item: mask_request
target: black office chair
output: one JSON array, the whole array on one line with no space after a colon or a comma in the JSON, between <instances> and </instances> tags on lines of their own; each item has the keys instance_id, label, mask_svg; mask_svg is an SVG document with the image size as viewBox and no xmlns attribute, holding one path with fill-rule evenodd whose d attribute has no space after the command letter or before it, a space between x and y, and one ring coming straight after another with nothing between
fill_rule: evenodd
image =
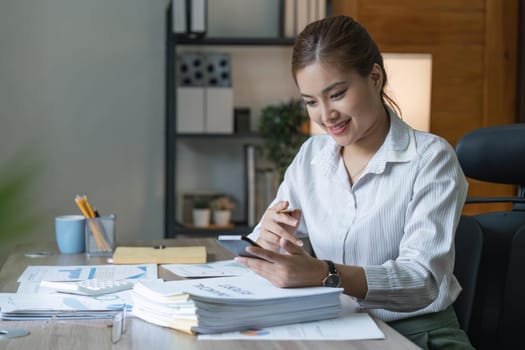
<instances>
[{"instance_id":1,"label":"black office chair","mask_svg":"<svg viewBox=\"0 0 525 350\"><path fill-rule=\"evenodd\" d=\"M503 202L512 203L512 210L486 213L474 216L482 228L483 236L483 246L471 320L468 333L474 346L480 349L511 349L522 348L523 344L521 330L525 329L525 283L524 279L525 263L525 245L524 241L525 227L525 124L507 125L482 128L466 134L458 143L456 147L457 156L466 176L483 181L496 183L518 185L518 194L513 197L489 197L467 198L466 203L486 203Z\"/></svg>"},{"instance_id":2,"label":"black office chair","mask_svg":"<svg viewBox=\"0 0 525 350\"><path fill-rule=\"evenodd\" d=\"M512 241L504 299L501 327L505 332L503 339L504 348L509 349L516 349L518 344L524 345L523 336L524 327L525 303L523 300L525 297L525 280L524 276L525 258L525 226L522 226L515 234Z\"/></svg>"},{"instance_id":3,"label":"black office chair","mask_svg":"<svg viewBox=\"0 0 525 350\"><path fill-rule=\"evenodd\" d=\"M483 238L481 229L475 218L467 216L461 216L456 232L455 241L455 251L456 249L455 259L454 274L462 287L462 291L456 300L453 305L455 311L460 325L463 330L468 333L474 300L482 247Z\"/></svg>"}]
</instances>

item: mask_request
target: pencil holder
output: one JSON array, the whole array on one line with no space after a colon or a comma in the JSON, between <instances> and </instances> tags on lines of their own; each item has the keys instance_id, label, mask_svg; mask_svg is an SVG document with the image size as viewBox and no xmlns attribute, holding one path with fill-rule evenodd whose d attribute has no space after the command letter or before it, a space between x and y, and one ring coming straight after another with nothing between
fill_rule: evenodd
<instances>
[{"instance_id":1,"label":"pencil holder","mask_svg":"<svg viewBox=\"0 0 525 350\"><path fill-rule=\"evenodd\" d=\"M115 214L93 218L87 218L85 228L85 238L86 254L89 256L112 256L115 245Z\"/></svg>"}]
</instances>

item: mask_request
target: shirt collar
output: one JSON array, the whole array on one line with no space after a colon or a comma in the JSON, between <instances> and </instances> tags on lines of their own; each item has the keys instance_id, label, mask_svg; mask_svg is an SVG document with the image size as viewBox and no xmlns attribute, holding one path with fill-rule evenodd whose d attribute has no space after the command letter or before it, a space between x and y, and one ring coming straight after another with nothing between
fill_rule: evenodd
<instances>
[{"instance_id":1,"label":"shirt collar","mask_svg":"<svg viewBox=\"0 0 525 350\"><path fill-rule=\"evenodd\" d=\"M416 154L416 147L414 130L397 116L390 108L387 108L390 120L390 128L383 144L375 155L381 155L386 162L407 162L414 158Z\"/></svg>"},{"instance_id":2,"label":"shirt collar","mask_svg":"<svg viewBox=\"0 0 525 350\"><path fill-rule=\"evenodd\" d=\"M388 114L390 119L390 126L389 131L382 145L370 161L365 171L378 174L383 172L389 162L394 163L407 162L413 159L417 153L415 139L414 130L398 117L393 110L387 107ZM335 172L341 159L340 151L341 147L330 136L326 135L329 139L318 151L312 158L311 164L318 167L326 173Z\"/></svg>"}]
</instances>

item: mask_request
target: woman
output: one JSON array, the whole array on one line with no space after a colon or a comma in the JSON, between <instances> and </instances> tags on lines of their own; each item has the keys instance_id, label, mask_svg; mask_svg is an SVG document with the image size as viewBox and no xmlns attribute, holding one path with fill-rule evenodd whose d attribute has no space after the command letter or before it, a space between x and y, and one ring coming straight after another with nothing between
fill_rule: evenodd
<instances>
[{"instance_id":1,"label":"woman","mask_svg":"<svg viewBox=\"0 0 525 350\"><path fill-rule=\"evenodd\" d=\"M434 135L413 130L397 116L395 103L383 92L387 79L381 55L375 43L364 28L348 16L335 16L309 24L297 38L292 57L292 73L306 106L310 118L326 131L327 135L315 136L306 141L287 170L276 197L251 235L262 248L250 247L248 251L264 259L236 258L243 264L280 287L316 286L341 287L373 315L385 321L423 348L458 346L462 348L470 347L468 339L459 326L451 305L462 289L453 275L454 259L454 235L467 191L467 183L452 149L446 141ZM307 254L299 237L309 235L316 258ZM290 215L283 211L288 208L297 208Z\"/></svg>"}]
</instances>

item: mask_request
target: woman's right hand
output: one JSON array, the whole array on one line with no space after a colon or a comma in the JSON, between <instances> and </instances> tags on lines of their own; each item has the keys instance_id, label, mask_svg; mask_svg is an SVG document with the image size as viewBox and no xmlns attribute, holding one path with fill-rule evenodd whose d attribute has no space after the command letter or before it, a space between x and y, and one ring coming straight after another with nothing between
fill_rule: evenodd
<instances>
[{"instance_id":1,"label":"woman's right hand","mask_svg":"<svg viewBox=\"0 0 525 350\"><path fill-rule=\"evenodd\" d=\"M266 249L276 252L280 252L280 239L282 238L286 239L299 246L303 245L302 241L294 236L299 224L301 213L301 209L295 209L291 212L283 212L288 208L289 204L287 201L280 201L270 208L266 210L261 221L259 236L257 243Z\"/></svg>"}]
</instances>

